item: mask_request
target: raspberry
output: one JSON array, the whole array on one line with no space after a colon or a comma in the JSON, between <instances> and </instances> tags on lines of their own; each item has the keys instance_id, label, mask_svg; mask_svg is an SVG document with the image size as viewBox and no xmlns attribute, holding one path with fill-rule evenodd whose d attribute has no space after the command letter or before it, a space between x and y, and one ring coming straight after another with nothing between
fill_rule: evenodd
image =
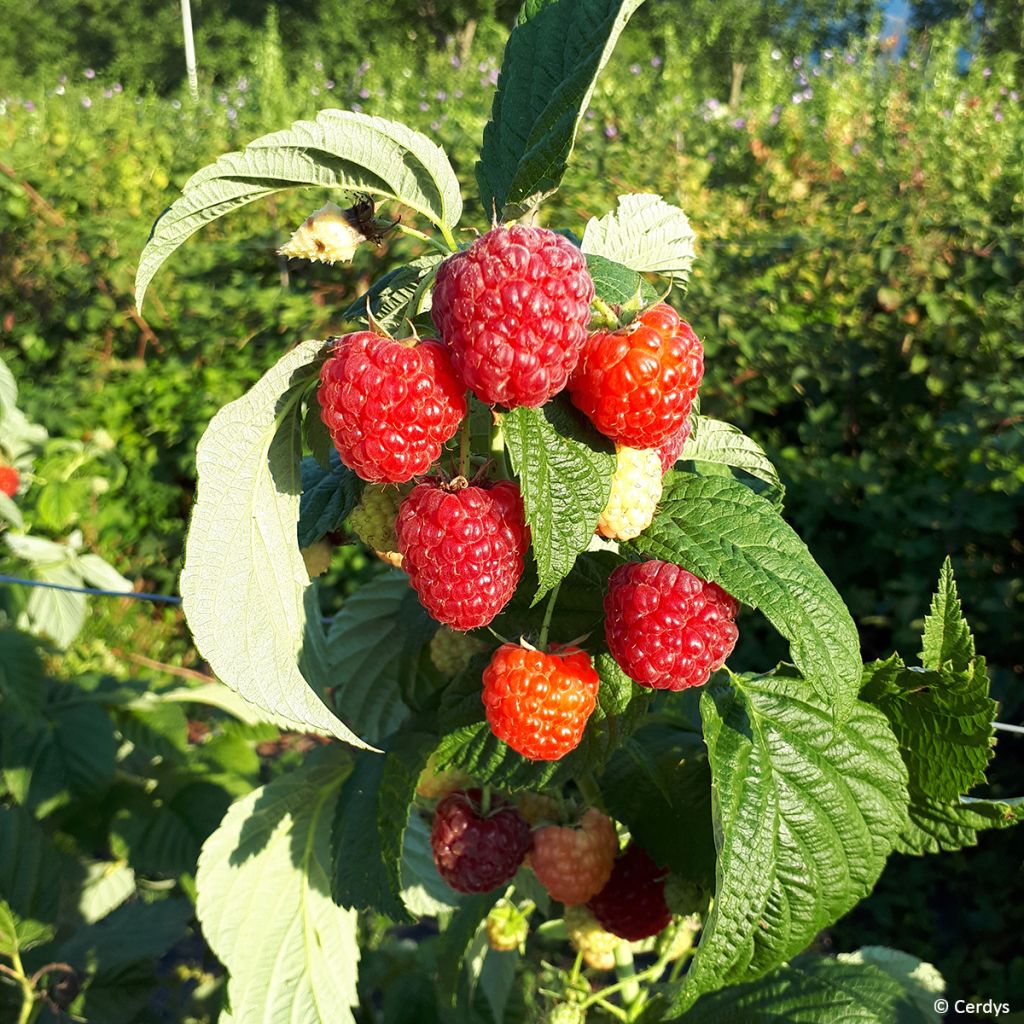
<instances>
[{"instance_id":1,"label":"raspberry","mask_svg":"<svg viewBox=\"0 0 1024 1024\"><path fill-rule=\"evenodd\" d=\"M545 653L507 642L496 651L483 674L483 701L488 722L495 736L528 759L549 761L560 759L579 744L588 718L594 710L600 679L588 654L573 646Z\"/></svg>"},{"instance_id":2,"label":"raspberry","mask_svg":"<svg viewBox=\"0 0 1024 1024\"><path fill-rule=\"evenodd\" d=\"M410 344L365 331L340 337L321 369L319 395L322 417L343 462L365 480L377 482L403 482L425 472L440 455L443 444L455 434L467 409L463 388L453 373L447 352L439 342L429 339Z\"/></svg>"},{"instance_id":3,"label":"raspberry","mask_svg":"<svg viewBox=\"0 0 1024 1024\"><path fill-rule=\"evenodd\" d=\"M660 445L657 449L661 464L663 474L668 472L677 462L690 435L692 427L692 421L688 418L679 430Z\"/></svg>"},{"instance_id":4,"label":"raspberry","mask_svg":"<svg viewBox=\"0 0 1024 1024\"><path fill-rule=\"evenodd\" d=\"M609 879L618 850L618 838L612 821L593 807L583 814L579 828L562 827L555 825L546 826L534 831L532 848L527 861L537 877L552 899L568 904L583 904L602 889Z\"/></svg>"},{"instance_id":5,"label":"raspberry","mask_svg":"<svg viewBox=\"0 0 1024 1024\"><path fill-rule=\"evenodd\" d=\"M458 769L451 767L438 770L436 753L432 753L429 757L418 779L416 790L417 795L426 799L439 799L457 790L465 789L473 785L473 780L470 776Z\"/></svg>"},{"instance_id":6,"label":"raspberry","mask_svg":"<svg viewBox=\"0 0 1024 1024\"><path fill-rule=\"evenodd\" d=\"M20 485L20 475L18 470L14 466L6 465L0 465L0 492L9 498L13 498L17 492Z\"/></svg>"},{"instance_id":7,"label":"raspberry","mask_svg":"<svg viewBox=\"0 0 1024 1024\"><path fill-rule=\"evenodd\" d=\"M336 262L350 263L359 245L369 239L379 243L382 239L381 226L373 219L374 207L372 201L367 200L345 210L330 202L307 217L285 245L278 249L278 254L290 258L299 258L332 265Z\"/></svg>"},{"instance_id":8,"label":"raspberry","mask_svg":"<svg viewBox=\"0 0 1024 1024\"><path fill-rule=\"evenodd\" d=\"M668 873L659 867L642 848L633 843L616 859L608 884L586 904L602 926L613 934L630 941L637 941L656 934L669 924L671 915L664 898L665 881Z\"/></svg>"},{"instance_id":9,"label":"raspberry","mask_svg":"<svg viewBox=\"0 0 1024 1024\"><path fill-rule=\"evenodd\" d=\"M475 655L487 649L488 643L481 638L460 633L446 627L442 627L435 632L429 646L431 660L441 674L452 679L467 667Z\"/></svg>"},{"instance_id":10,"label":"raspberry","mask_svg":"<svg viewBox=\"0 0 1024 1024\"><path fill-rule=\"evenodd\" d=\"M491 891L511 879L519 868L530 846L530 827L514 807L492 796L490 809L485 813L481 812L481 790L474 789L450 794L437 806L431 833L431 843L435 864L441 877L456 891L470 893Z\"/></svg>"},{"instance_id":11,"label":"raspberry","mask_svg":"<svg viewBox=\"0 0 1024 1024\"><path fill-rule=\"evenodd\" d=\"M431 480L417 485L401 504L396 527L403 564L422 603L433 618L460 631L486 626L512 597L523 570L523 558L529 542L520 492L515 484L504 480L492 486L472 486L460 477L447 486Z\"/></svg>"},{"instance_id":12,"label":"raspberry","mask_svg":"<svg viewBox=\"0 0 1024 1024\"><path fill-rule=\"evenodd\" d=\"M598 530L604 537L624 541L633 539L650 525L661 497L663 472L658 451L618 445L615 471L607 504L598 522Z\"/></svg>"},{"instance_id":13,"label":"raspberry","mask_svg":"<svg viewBox=\"0 0 1024 1024\"><path fill-rule=\"evenodd\" d=\"M620 444L638 448L657 448L679 431L689 416L703 373L703 346L689 325L667 304L658 304L646 310L631 324L614 332L598 331L590 335L568 386L571 400L592 422L599 431Z\"/></svg>"},{"instance_id":14,"label":"raspberry","mask_svg":"<svg viewBox=\"0 0 1024 1024\"><path fill-rule=\"evenodd\" d=\"M350 521L353 532L373 550L383 552L397 552L398 544L395 529L395 523L402 498L401 492L396 487L371 484L363 489L360 501L352 511Z\"/></svg>"},{"instance_id":15,"label":"raspberry","mask_svg":"<svg viewBox=\"0 0 1024 1024\"><path fill-rule=\"evenodd\" d=\"M579 1004L565 1002L557 1005L552 1008L544 1019L544 1024L586 1024L586 1010Z\"/></svg>"},{"instance_id":16,"label":"raspberry","mask_svg":"<svg viewBox=\"0 0 1024 1024\"><path fill-rule=\"evenodd\" d=\"M490 947L496 951L503 952L522 949L529 932L528 918L535 906L530 902L525 912L506 900L502 900L491 909L486 920L486 930Z\"/></svg>"},{"instance_id":17,"label":"raspberry","mask_svg":"<svg viewBox=\"0 0 1024 1024\"><path fill-rule=\"evenodd\" d=\"M567 238L546 229L516 225L494 228L463 252L446 260L438 269L432 302L433 322L449 347L456 372L482 402L510 407L539 406L563 389L584 344L595 290L582 254Z\"/></svg>"},{"instance_id":18,"label":"raspberry","mask_svg":"<svg viewBox=\"0 0 1024 1024\"><path fill-rule=\"evenodd\" d=\"M611 573L604 602L606 640L612 657L627 675L642 686L658 689L678 690L707 683L711 673L719 668L735 647L739 632L733 620L738 612L738 603L717 585L703 581L679 566L658 560L621 565Z\"/></svg>"},{"instance_id":19,"label":"raspberry","mask_svg":"<svg viewBox=\"0 0 1024 1024\"><path fill-rule=\"evenodd\" d=\"M614 969L615 963L614 951L622 940L602 927L588 908L581 905L570 905L565 908L564 921L569 939L575 949L583 953L584 959L588 966L595 969L609 971Z\"/></svg>"}]
</instances>

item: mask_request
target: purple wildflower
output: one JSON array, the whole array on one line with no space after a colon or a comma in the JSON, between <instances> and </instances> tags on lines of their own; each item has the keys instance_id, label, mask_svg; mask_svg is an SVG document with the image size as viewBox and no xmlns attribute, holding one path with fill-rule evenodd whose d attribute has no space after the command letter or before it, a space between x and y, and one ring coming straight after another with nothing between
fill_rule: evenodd
<instances>
[{"instance_id":1,"label":"purple wildflower","mask_svg":"<svg viewBox=\"0 0 1024 1024\"><path fill-rule=\"evenodd\" d=\"M84 69L84 77L89 80L95 79L96 75L95 70L91 68Z\"/></svg>"},{"instance_id":2,"label":"purple wildflower","mask_svg":"<svg viewBox=\"0 0 1024 1024\"><path fill-rule=\"evenodd\" d=\"M802 67L803 59L799 56L798 56L793 58L792 65L794 69Z\"/></svg>"},{"instance_id":3,"label":"purple wildflower","mask_svg":"<svg viewBox=\"0 0 1024 1024\"><path fill-rule=\"evenodd\" d=\"M461 66L461 61L458 55L453 54L450 59L450 66L458 70Z\"/></svg>"},{"instance_id":4,"label":"purple wildflower","mask_svg":"<svg viewBox=\"0 0 1024 1024\"><path fill-rule=\"evenodd\" d=\"M92 103L91 99L87 96L81 98L81 104L83 108L87 109L91 107Z\"/></svg>"},{"instance_id":5,"label":"purple wildflower","mask_svg":"<svg viewBox=\"0 0 1024 1024\"><path fill-rule=\"evenodd\" d=\"M655 56L651 57L650 62L651 67L656 69L661 67L663 62L662 58L656 54Z\"/></svg>"},{"instance_id":6,"label":"purple wildflower","mask_svg":"<svg viewBox=\"0 0 1024 1024\"><path fill-rule=\"evenodd\" d=\"M333 90L336 84L334 80L329 79L324 82L324 88L329 91Z\"/></svg>"},{"instance_id":7,"label":"purple wildflower","mask_svg":"<svg viewBox=\"0 0 1024 1024\"><path fill-rule=\"evenodd\" d=\"M989 78L992 73L992 69L989 67L985 67L982 72L984 78Z\"/></svg>"},{"instance_id":8,"label":"purple wildflower","mask_svg":"<svg viewBox=\"0 0 1024 1024\"><path fill-rule=\"evenodd\" d=\"M604 131L605 135L609 140L614 139L618 136L618 128L614 125L610 124L606 126Z\"/></svg>"},{"instance_id":9,"label":"purple wildflower","mask_svg":"<svg viewBox=\"0 0 1024 1024\"><path fill-rule=\"evenodd\" d=\"M429 104L422 100L418 105L421 112L426 112L430 109Z\"/></svg>"},{"instance_id":10,"label":"purple wildflower","mask_svg":"<svg viewBox=\"0 0 1024 1024\"><path fill-rule=\"evenodd\" d=\"M358 94L360 99L368 99L371 95L369 90L364 88L360 89Z\"/></svg>"},{"instance_id":11,"label":"purple wildflower","mask_svg":"<svg viewBox=\"0 0 1024 1024\"><path fill-rule=\"evenodd\" d=\"M747 123L745 118L740 117L735 119L731 122L733 127L738 130L741 130L745 128Z\"/></svg>"},{"instance_id":12,"label":"purple wildflower","mask_svg":"<svg viewBox=\"0 0 1024 1024\"><path fill-rule=\"evenodd\" d=\"M630 72L632 75L636 75L640 74L641 70L641 65L635 63L630 66Z\"/></svg>"}]
</instances>

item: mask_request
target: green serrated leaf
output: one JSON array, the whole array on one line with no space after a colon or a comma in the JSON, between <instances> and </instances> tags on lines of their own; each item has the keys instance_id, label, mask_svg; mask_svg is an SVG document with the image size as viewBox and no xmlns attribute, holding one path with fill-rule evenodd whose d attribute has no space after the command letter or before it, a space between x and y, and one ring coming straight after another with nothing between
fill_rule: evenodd
<instances>
[{"instance_id":1,"label":"green serrated leaf","mask_svg":"<svg viewBox=\"0 0 1024 1024\"><path fill-rule=\"evenodd\" d=\"M805 545L769 502L734 480L705 478L676 470L667 480L660 509L652 525L630 545L639 552L679 564L703 579L714 581L744 605L758 608L789 642L793 660L840 725L849 714L860 687L861 666L857 629L839 594L811 556Z\"/></svg>"},{"instance_id":2,"label":"green serrated leaf","mask_svg":"<svg viewBox=\"0 0 1024 1024\"><path fill-rule=\"evenodd\" d=\"M422 608L403 571L392 570L378 576L345 601L340 612L332 620L327 639L330 662L334 683L334 702L340 713L360 735L380 745L410 714L402 698L403 687L410 685L418 672L420 653L437 626Z\"/></svg>"},{"instance_id":3,"label":"green serrated leaf","mask_svg":"<svg viewBox=\"0 0 1024 1024\"><path fill-rule=\"evenodd\" d=\"M872 889L906 820L907 776L886 718L875 709L856 701L842 730L836 731L829 707L813 702L797 675L781 670L772 675L733 677L734 687L716 687L701 696L701 710L712 777L712 809L718 857L715 898L698 950L672 1009L683 1011L701 994L762 976L804 949L819 931L847 912Z\"/></svg>"},{"instance_id":4,"label":"green serrated leaf","mask_svg":"<svg viewBox=\"0 0 1024 1024\"><path fill-rule=\"evenodd\" d=\"M135 891L135 874L128 864L120 861L88 861L83 864L84 874L76 902L76 910L80 919L88 924L96 923L127 900Z\"/></svg>"},{"instance_id":5,"label":"green serrated leaf","mask_svg":"<svg viewBox=\"0 0 1024 1024\"><path fill-rule=\"evenodd\" d=\"M943 1017L935 1007L936 997L942 995L946 988L945 981L935 966L905 952L881 946L868 946L848 954L839 954L836 959L843 964L869 964L882 970L905 989L926 1019L933 1024L941 1024Z\"/></svg>"},{"instance_id":6,"label":"green serrated leaf","mask_svg":"<svg viewBox=\"0 0 1024 1024\"><path fill-rule=\"evenodd\" d=\"M337 907L330 895L330 846L331 812L349 762L343 751L336 747L234 803L218 830L205 842L199 863L197 913L207 942L229 971L228 995L234 1020L302 1021L306 1024L345 1024L354 1020L351 1010L357 1003L356 972L359 956L356 913Z\"/></svg>"},{"instance_id":7,"label":"green serrated leaf","mask_svg":"<svg viewBox=\"0 0 1024 1024\"><path fill-rule=\"evenodd\" d=\"M594 90L596 78L609 59L621 31L643 0L527 0L507 43L490 119L485 129L476 175L483 207L489 216L493 208L501 221L532 208L558 188L574 145L576 133Z\"/></svg>"},{"instance_id":8,"label":"green serrated leaf","mask_svg":"<svg viewBox=\"0 0 1024 1024\"><path fill-rule=\"evenodd\" d=\"M600 515L608 500L616 461L611 443L583 423L561 397L540 409L518 408L504 415L502 421L506 444L514 470L518 474L538 572L537 600L570 572L578 555L590 544Z\"/></svg>"},{"instance_id":9,"label":"green serrated leaf","mask_svg":"<svg viewBox=\"0 0 1024 1024\"><path fill-rule=\"evenodd\" d=\"M526 759L496 738L485 720L455 730L443 736L436 750L436 764L438 768L456 767L476 779L506 790L534 789L552 784L555 779L572 777L573 753L557 762L536 762Z\"/></svg>"},{"instance_id":10,"label":"green serrated leaf","mask_svg":"<svg viewBox=\"0 0 1024 1024\"><path fill-rule=\"evenodd\" d=\"M982 658L963 671L954 670L948 661L943 671L908 668L896 654L888 659L865 667L861 698L879 708L887 717L899 743L901 754L909 772L911 800L923 797L941 801L957 801L960 796L985 780L986 768L993 754L993 723L998 705L988 697L989 684Z\"/></svg>"},{"instance_id":11,"label":"green serrated leaf","mask_svg":"<svg viewBox=\"0 0 1024 1024\"><path fill-rule=\"evenodd\" d=\"M451 1009L455 1007L460 981L465 964L473 949L474 942L490 910L501 894L501 889L492 892L475 895L465 899L460 907L456 910L439 940L438 949L438 987L442 1006Z\"/></svg>"},{"instance_id":12,"label":"green serrated leaf","mask_svg":"<svg viewBox=\"0 0 1024 1024\"><path fill-rule=\"evenodd\" d=\"M616 209L599 219L593 218L587 223L582 242L582 251L614 261L638 272L652 272L668 278L675 283L686 284L695 258L696 236L684 212L655 194L641 193L619 196Z\"/></svg>"},{"instance_id":13,"label":"green serrated leaf","mask_svg":"<svg viewBox=\"0 0 1024 1024\"><path fill-rule=\"evenodd\" d=\"M885 971L872 964L855 964L815 957L802 957L793 963L777 970L758 981L736 986L703 998L681 1018L673 1018L681 1024L804 1024L927 1024L929 1018L922 1013L904 987Z\"/></svg>"},{"instance_id":14,"label":"green serrated leaf","mask_svg":"<svg viewBox=\"0 0 1024 1024\"><path fill-rule=\"evenodd\" d=\"M229 153L194 175L184 186L181 196L157 220L139 262L135 285L136 303L141 310L147 286L166 259L200 227L247 204L287 188L310 186L338 189L398 200L447 232L459 222L462 210L460 187L445 153L425 136L396 122L349 111L331 109L321 111L314 121L297 121L288 129L264 136L250 143L243 152Z\"/></svg>"},{"instance_id":15,"label":"green serrated leaf","mask_svg":"<svg viewBox=\"0 0 1024 1024\"><path fill-rule=\"evenodd\" d=\"M20 808L0 807L0 955L9 958L15 952L27 950L52 938L59 911L60 879L60 865L57 851L27 812Z\"/></svg>"},{"instance_id":16,"label":"green serrated leaf","mask_svg":"<svg viewBox=\"0 0 1024 1024\"><path fill-rule=\"evenodd\" d=\"M950 559L947 557L941 569L937 591L933 598L930 613L925 619L922 644L921 662L925 667L937 670L950 661L954 669L965 670L974 657L975 652L974 641L968 624L963 615Z\"/></svg>"},{"instance_id":17,"label":"green serrated leaf","mask_svg":"<svg viewBox=\"0 0 1024 1024\"><path fill-rule=\"evenodd\" d=\"M187 539L180 585L185 613L197 647L216 675L246 699L274 715L290 719L298 729L313 727L358 747L369 746L335 716L299 671L299 659L306 623L304 594L310 582L295 539L300 505L300 420L298 415L301 398L316 374L323 343L306 341L280 360L246 395L224 407L211 421L197 449L198 495Z\"/></svg>"},{"instance_id":18,"label":"green serrated leaf","mask_svg":"<svg viewBox=\"0 0 1024 1024\"><path fill-rule=\"evenodd\" d=\"M609 811L629 828L632 835L657 862L692 883L711 890L715 877L715 843L712 826L711 799L711 775L706 754L698 736L662 726L650 726L643 729L619 747L600 778L600 787Z\"/></svg>"},{"instance_id":19,"label":"green serrated leaf","mask_svg":"<svg viewBox=\"0 0 1024 1024\"><path fill-rule=\"evenodd\" d=\"M680 458L706 464L720 465L742 470L765 483L768 487L763 496L781 509L785 491L777 470L760 446L730 423L696 415L693 419L693 429L681 453Z\"/></svg>"},{"instance_id":20,"label":"green serrated leaf","mask_svg":"<svg viewBox=\"0 0 1024 1024\"><path fill-rule=\"evenodd\" d=\"M942 801L920 798L912 800L909 807L909 824L899 836L896 846L898 852L914 855L921 855L955 851L976 845L978 832L991 829L1003 829L1024 821L1024 796L1000 800L976 799L962 796L956 801Z\"/></svg>"},{"instance_id":21,"label":"green serrated leaf","mask_svg":"<svg viewBox=\"0 0 1024 1024\"><path fill-rule=\"evenodd\" d=\"M364 484L353 471L341 463L340 456L332 447L327 459L329 468L326 472L314 458L303 458L301 465L302 490L297 531L299 548L310 547L327 534L339 530L347 517L359 502Z\"/></svg>"},{"instance_id":22,"label":"green serrated leaf","mask_svg":"<svg viewBox=\"0 0 1024 1024\"><path fill-rule=\"evenodd\" d=\"M645 306L658 300L660 294L636 271L599 255L590 254L586 256L587 268L595 286L595 297L610 305L624 305L639 296Z\"/></svg>"},{"instance_id":23,"label":"green serrated leaf","mask_svg":"<svg viewBox=\"0 0 1024 1024\"><path fill-rule=\"evenodd\" d=\"M393 270L377 281L342 313L344 319L366 322L368 302L375 319L382 327L393 333L401 329L407 319L412 320L431 308L431 293L430 288L438 266L444 257L440 254L431 253Z\"/></svg>"},{"instance_id":24,"label":"green serrated leaf","mask_svg":"<svg viewBox=\"0 0 1024 1024\"><path fill-rule=\"evenodd\" d=\"M45 701L47 691L45 683L46 677L39 649L39 641L26 633L11 629L0 629L0 694L7 708L17 708L30 717L39 713Z\"/></svg>"}]
</instances>

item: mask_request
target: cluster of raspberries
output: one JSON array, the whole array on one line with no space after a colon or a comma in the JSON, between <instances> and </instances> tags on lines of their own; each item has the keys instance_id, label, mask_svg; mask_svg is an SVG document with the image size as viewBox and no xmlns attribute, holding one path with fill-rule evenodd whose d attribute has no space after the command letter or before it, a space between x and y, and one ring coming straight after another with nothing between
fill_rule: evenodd
<instances>
[{"instance_id":1,"label":"cluster of raspberries","mask_svg":"<svg viewBox=\"0 0 1024 1024\"><path fill-rule=\"evenodd\" d=\"M635 841L621 853L614 822L595 808L586 809L575 824L567 826L545 823L533 828L519 808L493 793L486 797L480 789L452 791L440 801L435 810L431 834L434 861L442 878L459 893L489 892L509 882L523 863L531 869L551 898L573 907L585 906L603 929L622 939L636 941L661 932L672 918L664 896L667 875Z\"/></svg>"},{"instance_id":2,"label":"cluster of raspberries","mask_svg":"<svg viewBox=\"0 0 1024 1024\"><path fill-rule=\"evenodd\" d=\"M496 228L438 266L431 311L440 339L395 339L368 330L337 338L322 368L318 397L324 421L343 462L371 485L352 520L386 559L403 568L426 610L439 622L460 632L488 626L518 587L531 537L519 488L514 482L426 476L467 416L466 390L491 407L540 406L565 389L572 403L617 447L617 460L610 496L596 529L607 538L629 541L649 526L661 496L662 476L677 460L689 434L691 408L703 375L703 347L692 329L668 304L656 303L620 329L589 330L594 289L582 252L565 237L547 229L518 226ZM624 564L611 575L605 602L607 649L626 674L642 686L675 690L705 683L735 646L737 603L719 587L667 562ZM556 760L576 747L597 701L599 680L590 655L574 645L540 650L508 642L496 650L483 676L483 704L493 733L528 759Z\"/></svg>"}]
</instances>

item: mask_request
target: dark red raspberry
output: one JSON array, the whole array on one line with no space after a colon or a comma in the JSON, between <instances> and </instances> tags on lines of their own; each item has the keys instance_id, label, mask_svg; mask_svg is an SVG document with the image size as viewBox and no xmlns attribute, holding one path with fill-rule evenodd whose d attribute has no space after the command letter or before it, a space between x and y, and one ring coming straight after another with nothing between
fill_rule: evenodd
<instances>
[{"instance_id":1,"label":"dark red raspberry","mask_svg":"<svg viewBox=\"0 0 1024 1024\"><path fill-rule=\"evenodd\" d=\"M318 394L323 420L344 464L370 482L404 482L427 471L440 455L444 443L454 435L467 410L464 389L453 372L445 346L433 339L396 341L365 330L340 338L322 367Z\"/></svg>"},{"instance_id":2,"label":"dark red raspberry","mask_svg":"<svg viewBox=\"0 0 1024 1024\"><path fill-rule=\"evenodd\" d=\"M735 646L739 634L734 620L739 608L738 603L717 585L703 581L678 565L656 560L621 565L611 574L604 602L606 639L610 653L625 673L640 685L658 689L677 690L706 683L711 673L722 665Z\"/></svg>"},{"instance_id":3,"label":"dark red raspberry","mask_svg":"<svg viewBox=\"0 0 1024 1024\"><path fill-rule=\"evenodd\" d=\"M456 372L482 402L510 407L539 406L563 389L585 342L594 290L582 253L563 236L546 229L518 225L494 228L462 252L448 259L438 268L432 301L432 314L435 325L449 347Z\"/></svg>"},{"instance_id":4,"label":"dark red raspberry","mask_svg":"<svg viewBox=\"0 0 1024 1024\"><path fill-rule=\"evenodd\" d=\"M489 726L497 737L523 756L535 760L557 760L575 748L581 740L586 723L594 709L600 681L589 655L578 648L569 647L547 653L507 642L495 652L483 675L483 701Z\"/></svg>"},{"instance_id":5,"label":"dark red raspberry","mask_svg":"<svg viewBox=\"0 0 1024 1024\"><path fill-rule=\"evenodd\" d=\"M671 921L671 914L664 897L665 882L669 872L660 868L642 848L633 843L616 860L607 885L586 904L602 927L623 939L637 941L655 935L664 929Z\"/></svg>"},{"instance_id":6,"label":"dark red raspberry","mask_svg":"<svg viewBox=\"0 0 1024 1024\"><path fill-rule=\"evenodd\" d=\"M435 480L419 483L401 503L396 526L399 548L403 556L402 568L406 570L421 602L433 618L458 630L468 630L487 625L510 599L521 577L529 536L518 485L506 480L490 486L469 486L463 477L446 486Z\"/></svg>"},{"instance_id":7,"label":"dark red raspberry","mask_svg":"<svg viewBox=\"0 0 1024 1024\"><path fill-rule=\"evenodd\" d=\"M431 834L431 843L435 864L440 875L454 890L465 893L490 892L514 876L530 847L531 838L529 825L514 807L492 795L488 811L483 813L481 789L454 792L441 801L436 808Z\"/></svg>"},{"instance_id":8,"label":"dark red raspberry","mask_svg":"<svg viewBox=\"0 0 1024 1024\"><path fill-rule=\"evenodd\" d=\"M689 417L680 429L659 446L657 450L662 467L663 474L668 472L677 462L690 435L692 423Z\"/></svg>"},{"instance_id":9,"label":"dark red raspberry","mask_svg":"<svg viewBox=\"0 0 1024 1024\"><path fill-rule=\"evenodd\" d=\"M8 465L0 465L0 492L9 498L13 498L17 492L20 484L20 475L18 470L14 466Z\"/></svg>"},{"instance_id":10,"label":"dark red raspberry","mask_svg":"<svg viewBox=\"0 0 1024 1024\"><path fill-rule=\"evenodd\" d=\"M572 401L592 422L599 431L620 444L636 448L657 448L679 431L689 416L703 373L703 346L689 325L667 304L658 304L646 310L632 323L618 331L597 331L589 336L568 386Z\"/></svg>"}]
</instances>

